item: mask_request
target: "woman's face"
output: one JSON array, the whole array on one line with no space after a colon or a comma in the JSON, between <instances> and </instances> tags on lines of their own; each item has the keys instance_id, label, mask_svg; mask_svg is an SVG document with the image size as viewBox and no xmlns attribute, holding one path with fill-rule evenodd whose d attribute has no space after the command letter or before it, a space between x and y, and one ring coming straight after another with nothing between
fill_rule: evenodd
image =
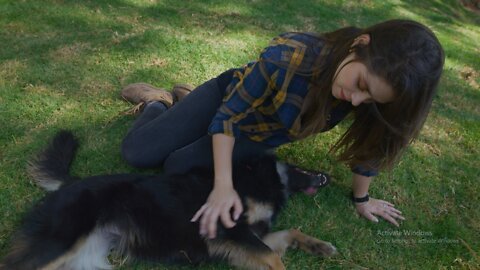
<instances>
[{"instance_id":1,"label":"woman's face","mask_svg":"<svg viewBox=\"0 0 480 270\"><path fill-rule=\"evenodd\" d=\"M371 73L363 63L355 61L348 63L350 61L355 59L355 53L350 53L342 62L336 72L332 86L332 95L338 99L350 102L353 106L357 106L363 103L369 103L373 102L382 103L387 103L394 100L395 94L392 87L383 79Z\"/></svg>"}]
</instances>

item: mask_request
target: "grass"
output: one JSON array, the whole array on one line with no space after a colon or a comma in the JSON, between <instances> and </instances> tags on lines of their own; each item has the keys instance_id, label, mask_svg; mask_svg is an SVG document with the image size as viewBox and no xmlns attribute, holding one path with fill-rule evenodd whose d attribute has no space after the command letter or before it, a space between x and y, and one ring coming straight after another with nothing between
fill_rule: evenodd
<instances>
[{"instance_id":1,"label":"grass","mask_svg":"<svg viewBox=\"0 0 480 270\"><path fill-rule=\"evenodd\" d=\"M117 114L130 106L118 97L119 88L129 83L141 81L169 88L177 81L198 85L225 70L252 61L273 36L283 31L302 30L323 32L347 25L367 26L387 19L404 18L417 20L431 27L439 38L446 52L446 65L439 92L421 135L409 149L395 169L376 178L370 190L371 195L395 203L407 219L398 230L382 220L377 225L357 217L348 197L350 190L350 175L348 169L328 155L328 149L347 127L343 124L328 133L280 148L278 153L284 159L307 168L327 170L336 178L332 185L312 197L298 196L291 201L275 226L279 229L297 227L307 233L332 242L338 247L341 255L328 259L321 259L291 250L285 258L287 269L480 269L480 188L478 184L480 172L480 151L478 144L480 137L480 61L480 20L477 12L466 9L453 0L397 1L312 1L302 0L178 1L132 0L86 1L59 0L53 1L0 1L0 156L0 258L5 254L14 231L21 223L22 216L45 193L31 183L25 171L26 161L43 148L56 131L67 128L74 131L81 140L81 146L72 171L79 176L135 171L120 158L120 142L134 119ZM121 269L194 269L190 267L146 264L129 264ZM229 269L225 264L204 265L199 269Z\"/></svg>"}]
</instances>

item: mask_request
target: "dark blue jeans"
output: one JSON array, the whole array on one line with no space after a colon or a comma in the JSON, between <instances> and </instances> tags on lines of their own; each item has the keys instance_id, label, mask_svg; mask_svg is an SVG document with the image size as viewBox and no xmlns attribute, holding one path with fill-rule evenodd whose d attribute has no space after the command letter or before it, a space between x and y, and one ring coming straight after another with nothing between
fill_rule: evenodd
<instances>
[{"instance_id":1,"label":"dark blue jeans","mask_svg":"<svg viewBox=\"0 0 480 270\"><path fill-rule=\"evenodd\" d=\"M209 125L221 103L225 94L225 90L233 75L233 70L230 70L198 87L191 93L169 109L160 102L154 102L147 105L142 113L135 121L123 141L122 148L122 156L132 167L147 168L163 166L164 171L168 174L184 173L195 167L202 167L213 168L212 138L208 133ZM264 153L272 149L272 147L261 143L252 141L246 137L236 138L232 158L233 162L247 157Z\"/></svg>"}]
</instances>

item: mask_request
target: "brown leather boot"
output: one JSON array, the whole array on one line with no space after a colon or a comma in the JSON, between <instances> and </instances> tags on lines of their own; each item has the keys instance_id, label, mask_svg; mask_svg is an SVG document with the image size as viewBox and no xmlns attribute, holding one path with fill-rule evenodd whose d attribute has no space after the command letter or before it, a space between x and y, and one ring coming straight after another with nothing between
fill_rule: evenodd
<instances>
[{"instance_id":1,"label":"brown leather boot","mask_svg":"<svg viewBox=\"0 0 480 270\"><path fill-rule=\"evenodd\" d=\"M135 114L143 109L144 105L149 102L153 101L157 101L161 102L167 106L168 108L172 106L174 102L173 94L164 89L155 87L149 84L143 83L136 83L128 85L122 89L121 94L122 98L136 105L131 109L127 110L124 114Z\"/></svg>"},{"instance_id":2,"label":"brown leather boot","mask_svg":"<svg viewBox=\"0 0 480 270\"><path fill-rule=\"evenodd\" d=\"M184 98L187 95L192 91L194 90L194 87L192 85L188 84L177 84L173 86L172 93L174 98L174 102L177 102Z\"/></svg>"}]
</instances>

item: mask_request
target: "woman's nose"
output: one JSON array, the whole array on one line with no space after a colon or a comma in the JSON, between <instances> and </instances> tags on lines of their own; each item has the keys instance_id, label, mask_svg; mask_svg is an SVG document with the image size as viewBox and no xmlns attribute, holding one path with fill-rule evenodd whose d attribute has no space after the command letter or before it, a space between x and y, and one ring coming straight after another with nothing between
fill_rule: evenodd
<instances>
[{"instance_id":1,"label":"woman's nose","mask_svg":"<svg viewBox=\"0 0 480 270\"><path fill-rule=\"evenodd\" d=\"M357 106L359 105L369 98L368 92L353 92L351 96L351 103L353 106Z\"/></svg>"}]
</instances>

